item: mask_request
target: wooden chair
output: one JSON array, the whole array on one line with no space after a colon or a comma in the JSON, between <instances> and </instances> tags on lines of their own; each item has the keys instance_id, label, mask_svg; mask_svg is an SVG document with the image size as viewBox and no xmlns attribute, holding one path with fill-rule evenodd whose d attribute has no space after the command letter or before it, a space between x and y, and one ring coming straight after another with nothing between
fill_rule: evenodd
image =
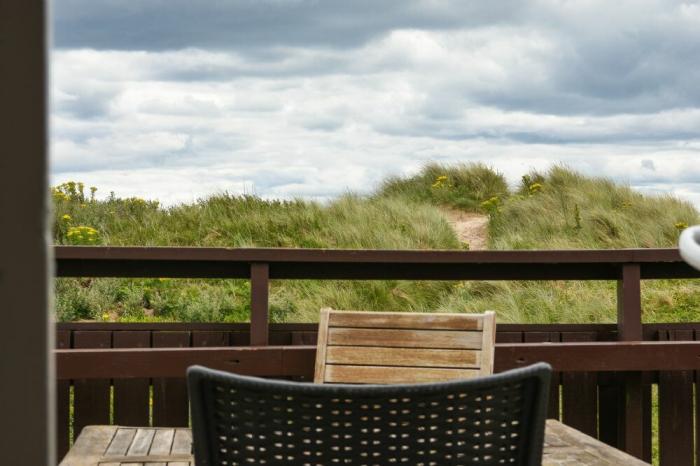
<instances>
[{"instance_id":1,"label":"wooden chair","mask_svg":"<svg viewBox=\"0 0 700 466\"><path fill-rule=\"evenodd\" d=\"M340 311L322 308L320 316L314 383L393 384L400 383L437 382L492 374L493 370L495 335L495 313L491 311L481 314Z\"/></svg>"}]
</instances>

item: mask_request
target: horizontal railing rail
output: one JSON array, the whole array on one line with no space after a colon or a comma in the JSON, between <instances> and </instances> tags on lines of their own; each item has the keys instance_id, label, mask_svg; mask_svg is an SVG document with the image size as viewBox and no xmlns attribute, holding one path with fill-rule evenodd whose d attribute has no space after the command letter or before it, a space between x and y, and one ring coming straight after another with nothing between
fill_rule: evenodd
<instances>
[{"instance_id":1,"label":"horizontal railing rail","mask_svg":"<svg viewBox=\"0 0 700 466\"><path fill-rule=\"evenodd\" d=\"M58 380L79 379L116 379L154 377L183 378L188 366L197 364L247 375L262 376L313 376L316 346L301 345L295 346L169 348L103 349L76 349L55 351ZM655 342L530 343L496 344L495 367L496 372L522 367L539 362L548 362L554 371L578 372L633 371L671 371L700 369L700 342Z\"/></svg>"},{"instance_id":2,"label":"horizontal railing rail","mask_svg":"<svg viewBox=\"0 0 700 466\"><path fill-rule=\"evenodd\" d=\"M643 279L682 278L700 278L700 273L689 266L682 260L677 249L570 250L476 251L429 250L341 250L262 248L253 249L149 247L100 247L56 246L55 251L57 276L127 277L236 278L252 278L252 264L266 264L270 279L400 279L423 280L544 280L561 279L584 280L616 280L620 278L621 267L626 264L638 264Z\"/></svg>"}]
</instances>

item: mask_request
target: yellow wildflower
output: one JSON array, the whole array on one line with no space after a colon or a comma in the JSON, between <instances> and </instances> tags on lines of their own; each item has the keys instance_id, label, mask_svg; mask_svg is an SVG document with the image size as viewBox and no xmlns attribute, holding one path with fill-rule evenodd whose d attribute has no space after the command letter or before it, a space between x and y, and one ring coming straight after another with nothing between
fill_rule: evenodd
<instances>
[{"instance_id":1,"label":"yellow wildflower","mask_svg":"<svg viewBox=\"0 0 700 466\"><path fill-rule=\"evenodd\" d=\"M443 187L443 184L447 181L448 177L445 175L441 175L436 178L435 181L432 185L433 188L439 188Z\"/></svg>"},{"instance_id":2,"label":"yellow wildflower","mask_svg":"<svg viewBox=\"0 0 700 466\"><path fill-rule=\"evenodd\" d=\"M99 236L99 232L95 229L91 227L87 226L78 226L76 227L70 227L66 235L66 237L69 241L70 244L80 245L83 244L97 244L100 240Z\"/></svg>"},{"instance_id":3,"label":"yellow wildflower","mask_svg":"<svg viewBox=\"0 0 700 466\"><path fill-rule=\"evenodd\" d=\"M72 219L70 215L66 214L65 213L62 217L61 216L62 220L67 222L71 220Z\"/></svg>"},{"instance_id":4,"label":"yellow wildflower","mask_svg":"<svg viewBox=\"0 0 700 466\"><path fill-rule=\"evenodd\" d=\"M538 183L534 183L529 186L529 194L532 195L533 195L542 191L543 187L542 184Z\"/></svg>"}]
</instances>

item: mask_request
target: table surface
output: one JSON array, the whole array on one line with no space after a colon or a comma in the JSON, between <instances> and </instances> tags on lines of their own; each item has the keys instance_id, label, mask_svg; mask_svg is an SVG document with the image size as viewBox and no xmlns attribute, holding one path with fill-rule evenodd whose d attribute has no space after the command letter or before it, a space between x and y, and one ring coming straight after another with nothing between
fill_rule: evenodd
<instances>
[{"instance_id":1,"label":"table surface","mask_svg":"<svg viewBox=\"0 0 700 466\"><path fill-rule=\"evenodd\" d=\"M153 428L110 426L89 426L84 428L71 450L59 466L194 466L191 450L192 438L190 428ZM547 420L544 451L543 466L611 466L615 465L644 466L649 465L555 420Z\"/></svg>"}]
</instances>

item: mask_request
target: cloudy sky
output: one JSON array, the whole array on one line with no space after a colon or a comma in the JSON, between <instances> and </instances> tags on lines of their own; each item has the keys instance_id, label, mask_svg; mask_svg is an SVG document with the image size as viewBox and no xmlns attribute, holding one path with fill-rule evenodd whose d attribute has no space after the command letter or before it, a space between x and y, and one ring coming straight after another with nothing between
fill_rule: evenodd
<instances>
[{"instance_id":1,"label":"cloudy sky","mask_svg":"<svg viewBox=\"0 0 700 466\"><path fill-rule=\"evenodd\" d=\"M376 0L54 0L52 68L52 183L73 179L100 187L100 192L159 199L169 204L187 202L214 192L253 193L266 197L303 197L323 199L348 191L368 192L387 174L411 174L427 162L485 162L516 182L524 172L562 163L589 174L608 176L647 192L670 192L700 204L700 2L625 0L444 1Z\"/></svg>"}]
</instances>

